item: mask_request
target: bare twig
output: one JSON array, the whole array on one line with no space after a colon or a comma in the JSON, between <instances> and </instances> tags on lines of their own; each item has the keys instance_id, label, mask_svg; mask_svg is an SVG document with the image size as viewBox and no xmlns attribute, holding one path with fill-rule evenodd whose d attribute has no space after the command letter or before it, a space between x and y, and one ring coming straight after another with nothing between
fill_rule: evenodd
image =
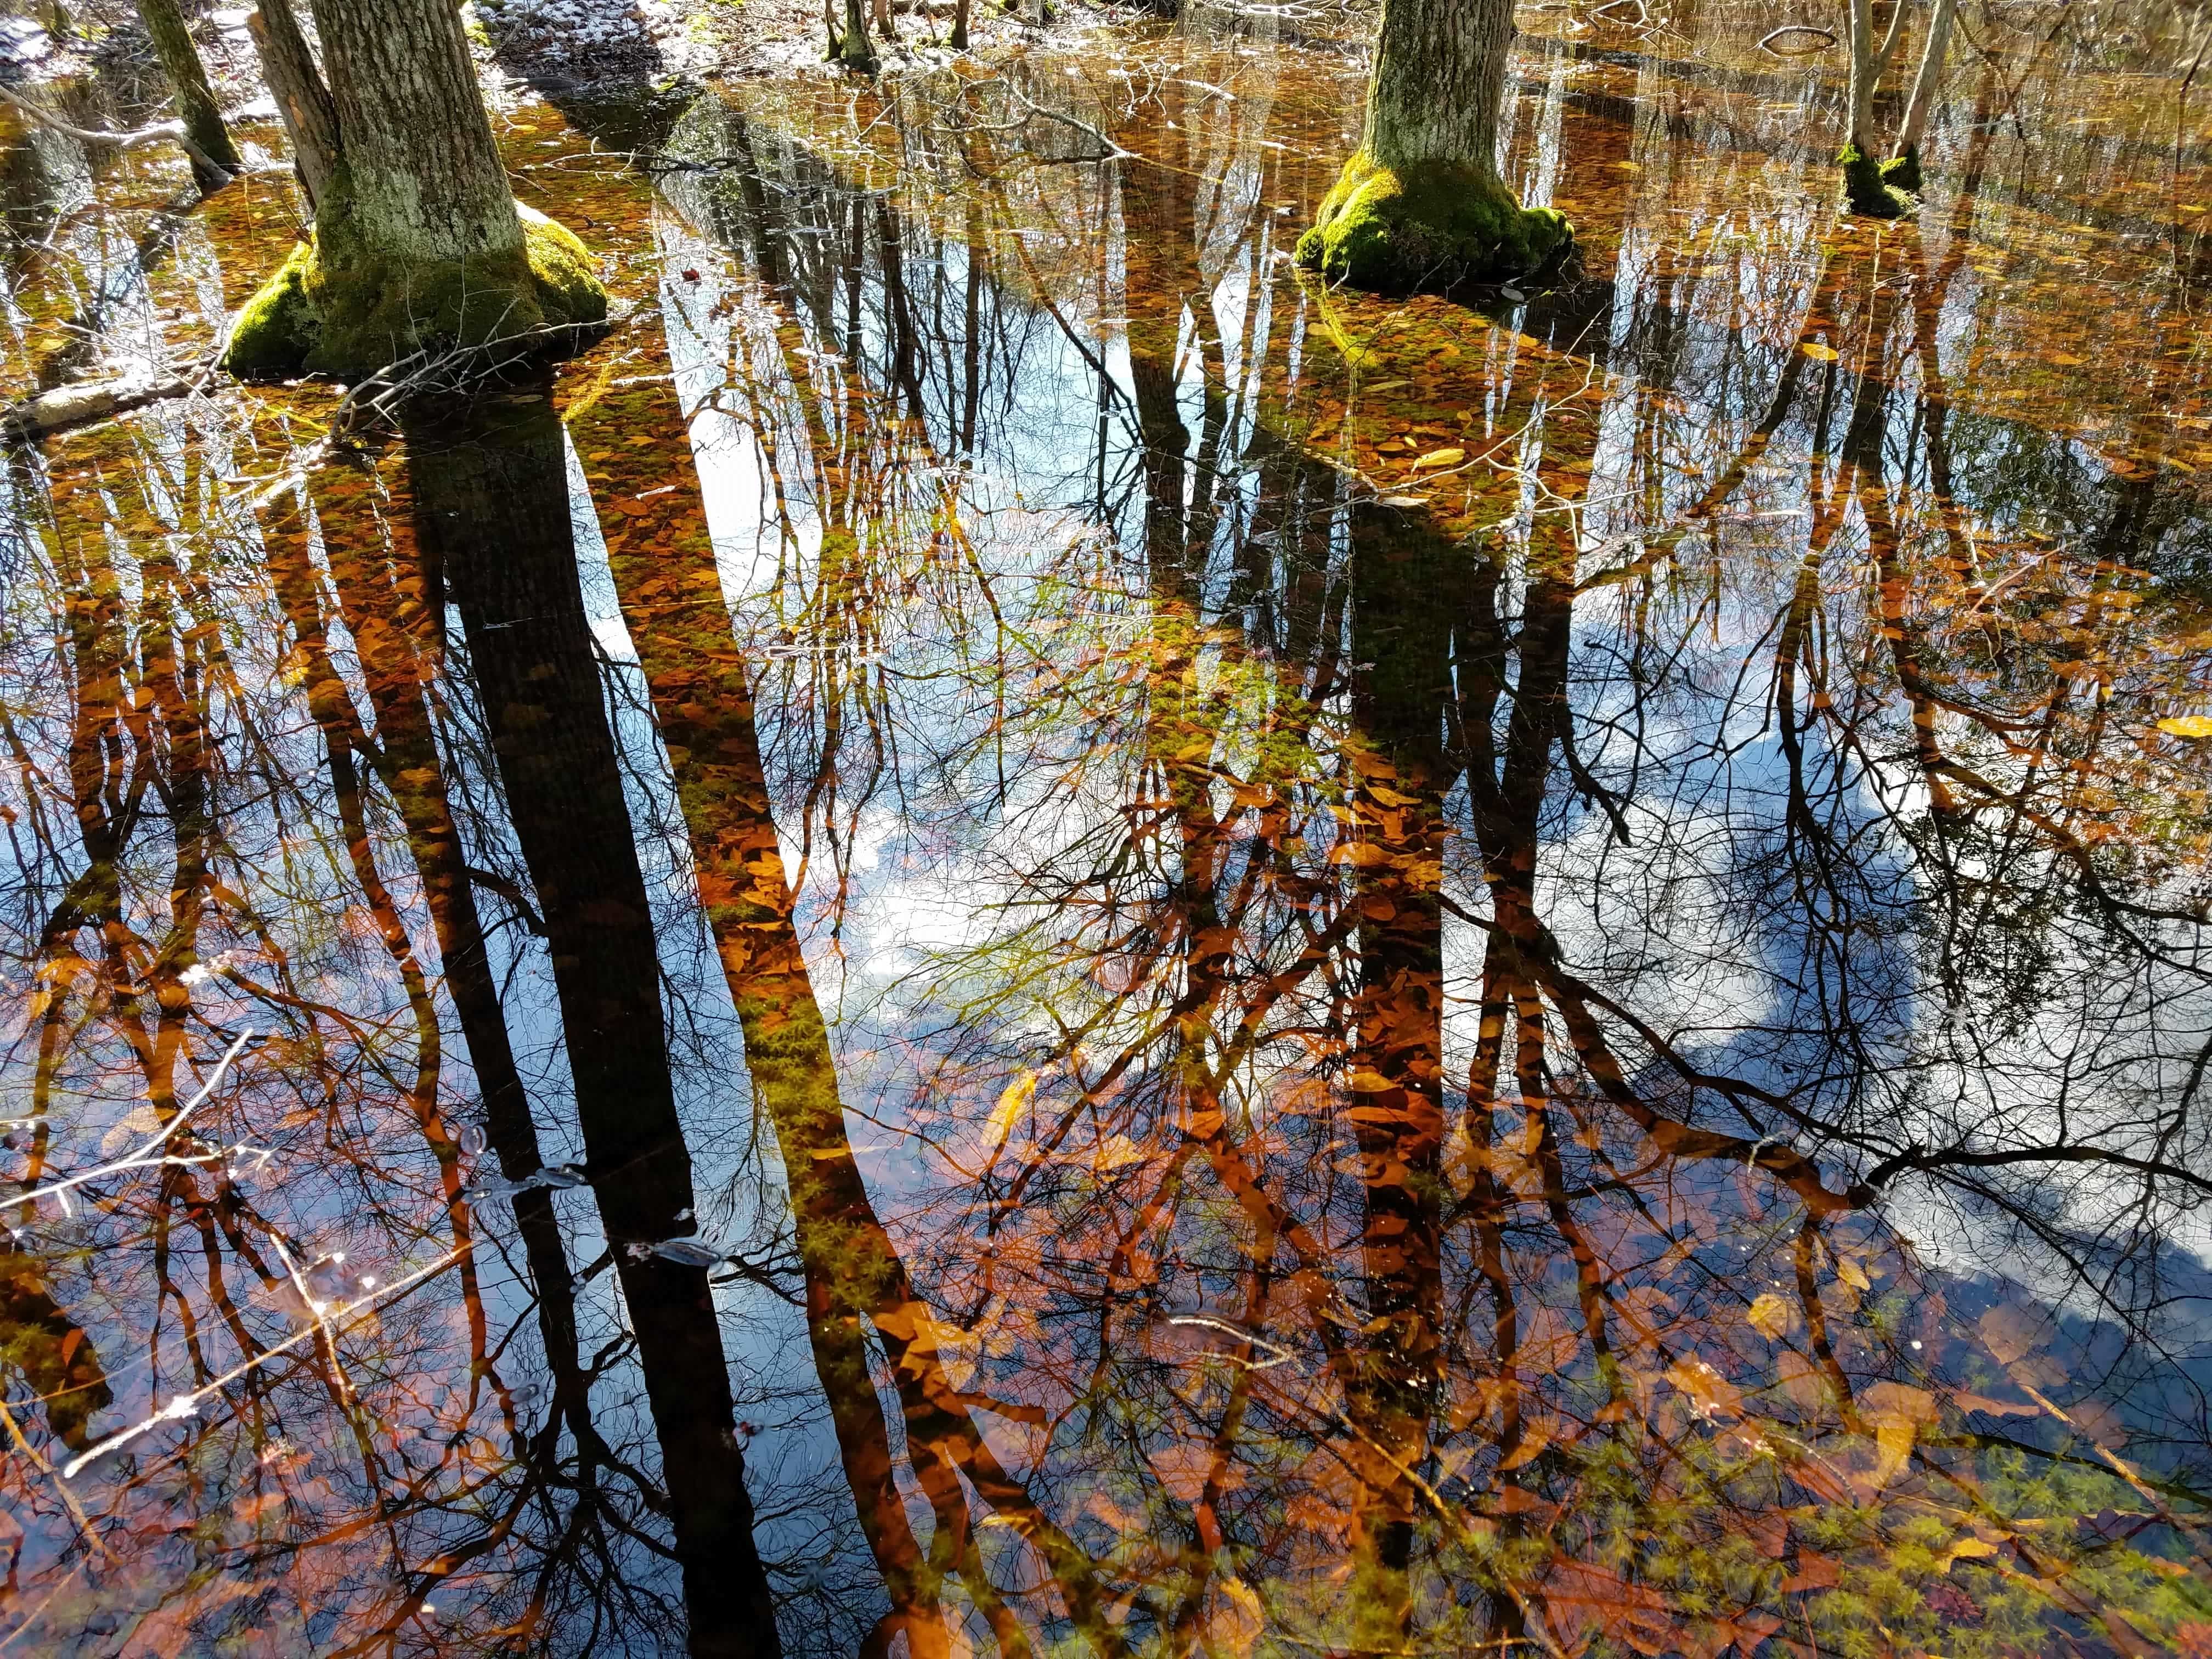
<instances>
[{"instance_id":1,"label":"bare twig","mask_svg":"<svg viewBox=\"0 0 2212 1659\"><path fill-rule=\"evenodd\" d=\"M89 144L127 150L164 141L176 142L197 166L217 173L231 176L235 170L214 160L191 138L182 122L172 119L131 131L121 133L78 127L3 86L0 86L0 103L5 103L36 123Z\"/></svg>"},{"instance_id":2,"label":"bare twig","mask_svg":"<svg viewBox=\"0 0 2212 1659\"><path fill-rule=\"evenodd\" d=\"M23 1194L10 1202L32 1203L47 1197L64 1197L69 1190L84 1183L129 1168L165 1164L175 1161L167 1158L149 1158L146 1156L177 1133L191 1114L204 1103L237 1054L256 1034L250 1030L241 1034L223 1054L211 1074L198 1092L147 1140L124 1158L46 1185ZM204 1158L180 1161L205 1162Z\"/></svg>"}]
</instances>

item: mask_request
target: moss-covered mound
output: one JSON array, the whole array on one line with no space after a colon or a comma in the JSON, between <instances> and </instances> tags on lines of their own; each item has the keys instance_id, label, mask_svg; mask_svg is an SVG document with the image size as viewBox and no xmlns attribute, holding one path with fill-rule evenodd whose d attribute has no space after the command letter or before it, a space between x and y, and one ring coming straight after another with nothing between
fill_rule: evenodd
<instances>
[{"instance_id":1,"label":"moss-covered mound","mask_svg":"<svg viewBox=\"0 0 2212 1659\"><path fill-rule=\"evenodd\" d=\"M1381 166L1363 150L1352 157L1297 246L1297 260L1304 267L1358 288L1384 293L1432 291L1528 275L1555 258L1571 240L1572 227L1553 209L1523 209L1501 181L1477 168L1456 162L1435 161L1395 169Z\"/></svg>"},{"instance_id":2,"label":"moss-covered mound","mask_svg":"<svg viewBox=\"0 0 2212 1659\"><path fill-rule=\"evenodd\" d=\"M356 380L421 350L529 339L556 348L607 316L607 300L586 247L571 232L541 213L517 203L524 232L525 261L490 257L439 264L411 263L373 254L352 234L343 211L325 211L309 240L300 245L234 318L223 358L223 368L242 379L280 379L310 374Z\"/></svg>"},{"instance_id":3,"label":"moss-covered mound","mask_svg":"<svg viewBox=\"0 0 2212 1659\"><path fill-rule=\"evenodd\" d=\"M1881 164L1881 172L1883 181L1894 189L1917 197L1923 190L1923 178L1917 149L1909 147L1903 154Z\"/></svg>"},{"instance_id":4,"label":"moss-covered mound","mask_svg":"<svg viewBox=\"0 0 2212 1659\"><path fill-rule=\"evenodd\" d=\"M1917 204L1913 197L1888 179L1889 167L1862 154L1856 147L1846 144L1837 157L1842 168L1846 205L1850 212L1871 217L1893 220L1912 211Z\"/></svg>"}]
</instances>

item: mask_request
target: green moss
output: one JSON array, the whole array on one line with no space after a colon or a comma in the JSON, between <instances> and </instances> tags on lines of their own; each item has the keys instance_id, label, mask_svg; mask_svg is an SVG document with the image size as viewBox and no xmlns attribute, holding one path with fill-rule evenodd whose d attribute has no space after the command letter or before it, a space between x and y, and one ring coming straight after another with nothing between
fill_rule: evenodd
<instances>
[{"instance_id":1,"label":"green moss","mask_svg":"<svg viewBox=\"0 0 2212 1659\"><path fill-rule=\"evenodd\" d=\"M233 323L222 361L224 370L243 380L281 379L297 374L314 344L320 329L306 297L305 277L313 254L310 243L297 244L277 270L242 307Z\"/></svg>"},{"instance_id":2,"label":"green moss","mask_svg":"<svg viewBox=\"0 0 2212 1659\"><path fill-rule=\"evenodd\" d=\"M1353 155L1297 248L1300 265L1358 288L1388 293L1446 290L1465 283L1496 281L1534 272L1558 255L1571 241L1572 226L1556 210L1523 209L1497 178L1461 162L1433 161L1399 169L1382 167L1364 150Z\"/></svg>"},{"instance_id":3,"label":"green moss","mask_svg":"<svg viewBox=\"0 0 2212 1659\"><path fill-rule=\"evenodd\" d=\"M1912 197L1887 181L1883 166L1861 153L1856 147L1846 143L1837 157L1843 171L1845 201L1850 211L1873 218L1894 219L1911 212L1916 204Z\"/></svg>"},{"instance_id":4,"label":"green moss","mask_svg":"<svg viewBox=\"0 0 2212 1659\"><path fill-rule=\"evenodd\" d=\"M606 318L608 296L592 270L590 252L572 233L536 210L517 204L524 233L523 255L486 256L443 264L410 264L378 256L364 246L341 209L324 212L310 240L299 246L237 316L222 362L230 373L246 379L286 378L307 372L356 380L422 349L483 344L527 335L556 349L574 337L558 331L588 328Z\"/></svg>"},{"instance_id":5,"label":"green moss","mask_svg":"<svg viewBox=\"0 0 2212 1659\"><path fill-rule=\"evenodd\" d=\"M544 322L554 325L586 326L604 321L608 314L608 295L592 269L592 258L587 247L573 232L543 213L518 202L518 211L522 222L531 278Z\"/></svg>"},{"instance_id":6,"label":"green moss","mask_svg":"<svg viewBox=\"0 0 2212 1659\"><path fill-rule=\"evenodd\" d=\"M1923 189L1923 178L1917 148L1909 148L1901 155L1881 165L1881 174L1883 181L1896 190L1917 196Z\"/></svg>"}]
</instances>

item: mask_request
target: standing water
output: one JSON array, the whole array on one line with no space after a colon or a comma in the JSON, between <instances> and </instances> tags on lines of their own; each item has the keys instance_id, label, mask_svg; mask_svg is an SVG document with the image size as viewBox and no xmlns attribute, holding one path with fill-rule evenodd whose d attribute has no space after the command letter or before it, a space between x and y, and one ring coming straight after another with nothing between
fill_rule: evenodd
<instances>
[{"instance_id":1,"label":"standing water","mask_svg":"<svg viewBox=\"0 0 2212 1659\"><path fill-rule=\"evenodd\" d=\"M1295 8L871 83L825 75L558 109L513 87L495 113L518 185L606 254L622 320L558 370L456 401L217 383L6 455L0 570L0 1106L11 1188L0 1254L0 1653L1108 1654L2210 1654L2212 948L2212 371L2203 341L2212 135L2160 40L2087 49L1992 6L1934 130L1919 215L1889 224L1838 214L1832 64L1760 51L1746 11L1638 26L1527 12L1509 112L1508 183L1577 222L1577 259L1545 283L1394 302L1323 287L1288 258L1357 134L1360 63ZM258 173L187 210L181 161L86 154L43 131L8 152L9 390L189 359L295 235L289 180Z\"/></svg>"}]
</instances>

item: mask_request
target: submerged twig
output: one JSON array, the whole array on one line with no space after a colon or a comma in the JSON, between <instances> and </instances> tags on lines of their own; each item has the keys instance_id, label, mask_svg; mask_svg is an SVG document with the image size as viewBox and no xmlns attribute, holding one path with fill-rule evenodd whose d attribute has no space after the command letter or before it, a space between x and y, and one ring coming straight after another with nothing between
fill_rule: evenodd
<instances>
[{"instance_id":1,"label":"submerged twig","mask_svg":"<svg viewBox=\"0 0 2212 1659\"><path fill-rule=\"evenodd\" d=\"M311 1338L340 1331L355 1315L373 1310L454 1264L469 1254L473 1245L465 1243L434 1263L372 1293L314 1319L310 1324L190 1393L177 1395L155 1413L129 1427L106 1437L70 1460L60 1471L64 1480L72 1479L97 1459L167 1422L181 1421L198 1415L201 1401Z\"/></svg>"},{"instance_id":2,"label":"submerged twig","mask_svg":"<svg viewBox=\"0 0 2212 1659\"><path fill-rule=\"evenodd\" d=\"M198 1092L147 1140L124 1158L32 1190L9 1201L15 1203L32 1203L47 1197L61 1197L76 1187L122 1170L172 1162L166 1157L149 1160L147 1155L177 1133L189 1116L208 1098L233 1060L256 1033L250 1030L241 1034L222 1054L211 1074ZM193 1158L189 1162L205 1162L206 1158Z\"/></svg>"}]
</instances>

